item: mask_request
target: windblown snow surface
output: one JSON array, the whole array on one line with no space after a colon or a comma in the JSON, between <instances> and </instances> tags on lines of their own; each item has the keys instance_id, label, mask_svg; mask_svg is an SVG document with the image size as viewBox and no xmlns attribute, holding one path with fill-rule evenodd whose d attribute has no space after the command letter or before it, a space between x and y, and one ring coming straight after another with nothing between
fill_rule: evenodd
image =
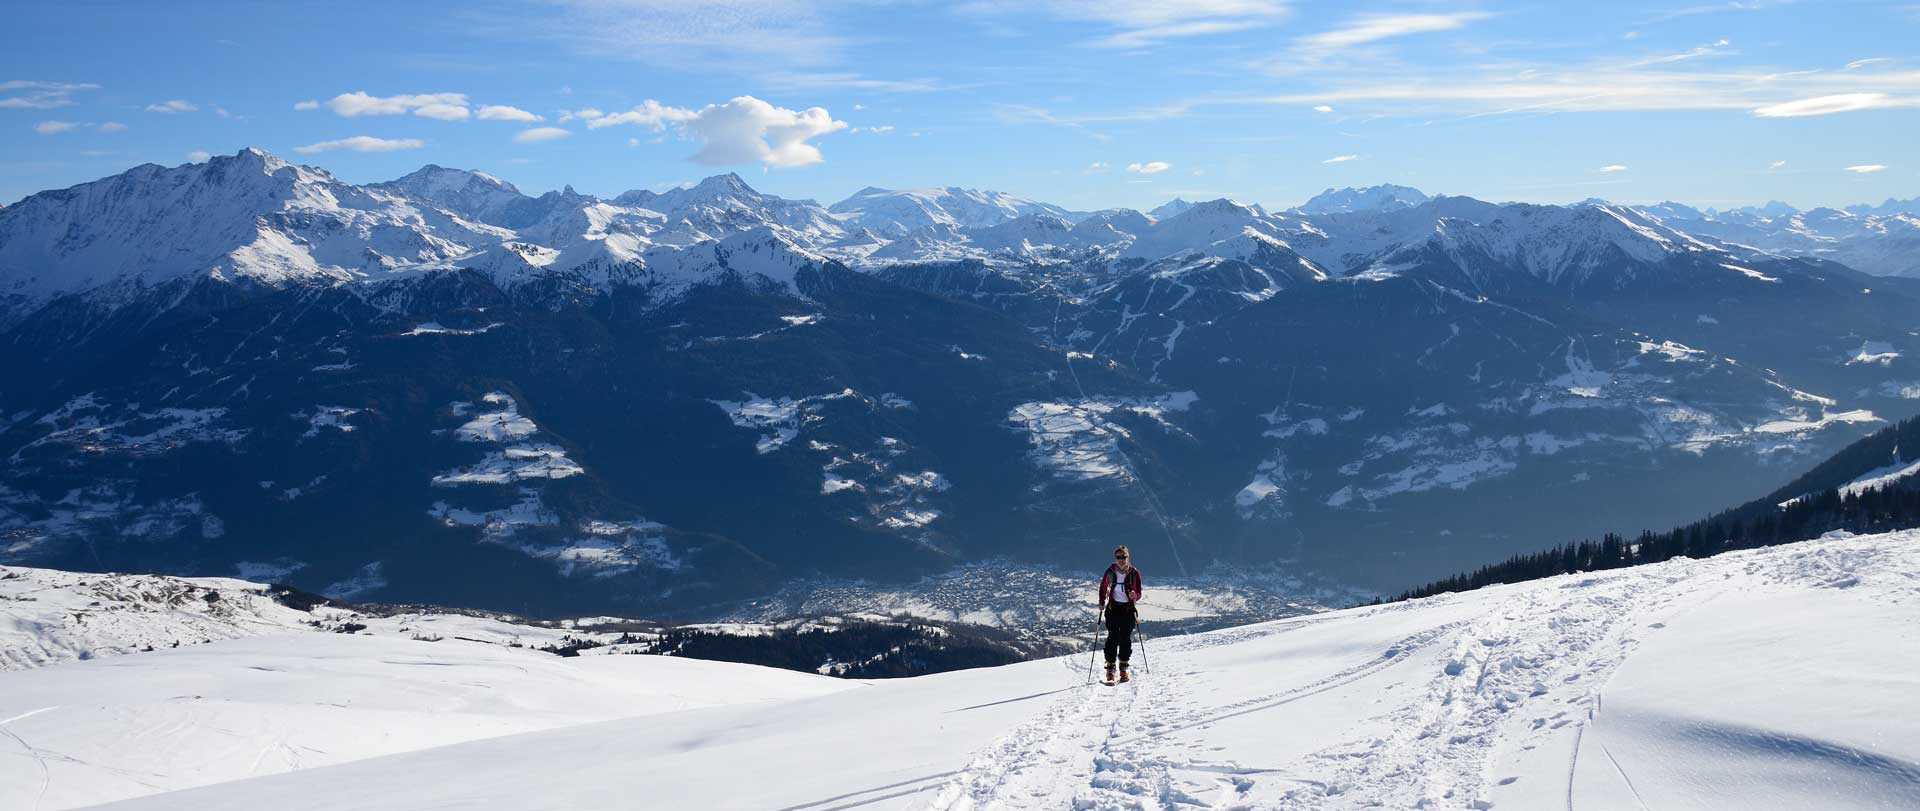
<instances>
[{"instance_id":1,"label":"windblown snow surface","mask_svg":"<svg viewBox=\"0 0 1920 811\"><path fill-rule=\"evenodd\" d=\"M1150 640L1134 661L1142 678L1117 688L1086 684L1088 658L1077 657L882 682L743 705L708 707L514 734L145 797L110 807L137 809L782 809L1362 809L1912 809L1920 804L1920 531L1850 537L1500 587L1420 601L1334 612L1190 636ZM176 759L226 762L224 778L245 776L247 763L323 745L333 752L399 748L391 739L428 720L446 691L501 712L591 713L661 681L699 692L704 685L682 678L705 663L607 656L590 675L552 657L501 649L344 637L327 646L306 637L261 637L0 674L6 808L60 807L84 800L88 781L157 782L156 765L125 754L111 773L97 766L114 753L190 749ZM360 733L315 740L305 717L360 706ZM184 707L223 707L218 717L169 717ZM716 694L740 691L738 683L705 685Z\"/></svg>"}]
</instances>

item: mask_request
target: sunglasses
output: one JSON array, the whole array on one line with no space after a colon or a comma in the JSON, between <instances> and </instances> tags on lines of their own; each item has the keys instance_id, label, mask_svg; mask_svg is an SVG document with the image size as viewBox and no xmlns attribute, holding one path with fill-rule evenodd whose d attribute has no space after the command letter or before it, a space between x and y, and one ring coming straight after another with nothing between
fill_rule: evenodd
<instances>
[{"instance_id":1,"label":"sunglasses","mask_svg":"<svg viewBox=\"0 0 1920 811\"><path fill-rule=\"evenodd\" d=\"M1129 556L1123 555L1115 556L1115 560L1127 560Z\"/></svg>"}]
</instances>

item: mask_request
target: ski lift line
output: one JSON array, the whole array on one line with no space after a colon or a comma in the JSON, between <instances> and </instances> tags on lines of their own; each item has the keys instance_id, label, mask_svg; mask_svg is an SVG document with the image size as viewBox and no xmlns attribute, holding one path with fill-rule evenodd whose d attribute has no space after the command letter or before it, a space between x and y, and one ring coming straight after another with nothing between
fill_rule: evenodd
<instances>
[{"instance_id":1,"label":"ski lift line","mask_svg":"<svg viewBox=\"0 0 1920 811\"><path fill-rule=\"evenodd\" d=\"M1116 438L1114 445L1115 452L1120 456L1131 478L1145 496L1151 510L1163 529L1171 554L1182 577L1188 576L1188 572L1180 555L1170 527L1157 496L1141 475L1137 467L1121 445L1124 444ZM1073 365L1073 359L1070 353L1066 359L1066 365L1083 402L1089 399Z\"/></svg>"}]
</instances>

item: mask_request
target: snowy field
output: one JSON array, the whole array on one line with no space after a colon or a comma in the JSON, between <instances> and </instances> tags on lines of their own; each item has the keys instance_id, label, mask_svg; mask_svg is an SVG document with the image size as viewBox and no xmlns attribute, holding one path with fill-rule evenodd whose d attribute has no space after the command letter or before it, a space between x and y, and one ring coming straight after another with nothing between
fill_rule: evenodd
<instances>
[{"instance_id":1,"label":"snowy field","mask_svg":"<svg viewBox=\"0 0 1920 811\"><path fill-rule=\"evenodd\" d=\"M1920 532L1845 538L1495 588L1410 603L1355 609L1149 642L1135 684L1087 687L1084 656L869 684L654 657L557 657L478 643L279 633L0 674L1 808L52 809L147 792L112 809L781 809L1359 809L1916 809L1920 795Z\"/></svg>"}]
</instances>

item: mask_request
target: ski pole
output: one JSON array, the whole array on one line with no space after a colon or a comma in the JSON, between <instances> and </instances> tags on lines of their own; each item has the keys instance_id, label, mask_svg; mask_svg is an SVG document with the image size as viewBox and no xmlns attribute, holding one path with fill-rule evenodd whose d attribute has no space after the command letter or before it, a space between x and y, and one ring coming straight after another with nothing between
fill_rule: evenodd
<instances>
[{"instance_id":1,"label":"ski pole","mask_svg":"<svg viewBox=\"0 0 1920 811\"><path fill-rule=\"evenodd\" d=\"M1147 636L1137 625L1134 631L1138 639L1141 650L1141 657L1142 671L1148 673L1152 673L1148 657L1148 653L1146 644Z\"/></svg>"}]
</instances>

